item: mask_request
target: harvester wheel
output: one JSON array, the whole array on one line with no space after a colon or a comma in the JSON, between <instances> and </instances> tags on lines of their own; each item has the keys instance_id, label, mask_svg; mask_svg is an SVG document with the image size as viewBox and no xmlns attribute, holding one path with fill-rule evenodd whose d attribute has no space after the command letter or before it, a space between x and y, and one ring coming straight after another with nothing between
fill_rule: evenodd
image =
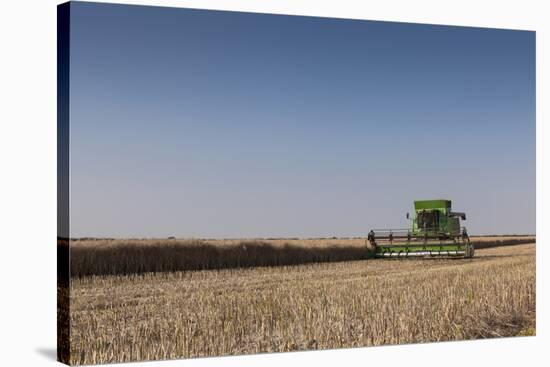
<instances>
[{"instance_id":1,"label":"harvester wheel","mask_svg":"<svg viewBox=\"0 0 550 367\"><path fill-rule=\"evenodd\" d=\"M468 243L467 247L466 245L465 257L468 258L473 258L475 250L473 244Z\"/></svg>"}]
</instances>

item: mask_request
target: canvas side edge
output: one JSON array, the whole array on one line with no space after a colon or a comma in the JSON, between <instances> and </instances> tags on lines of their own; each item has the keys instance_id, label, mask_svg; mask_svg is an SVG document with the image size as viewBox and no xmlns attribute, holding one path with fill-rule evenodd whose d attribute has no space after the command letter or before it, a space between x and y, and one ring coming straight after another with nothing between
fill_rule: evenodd
<instances>
[{"instance_id":1,"label":"canvas side edge","mask_svg":"<svg viewBox=\"0 0 550 367\"><path fill-rule=\"evenodd\" d=\"M70 2L57 5L57 360L63 363L71 365L70 350L70 284L69 221L69 127L70 47Z\"/></svg>"}]
</instances>

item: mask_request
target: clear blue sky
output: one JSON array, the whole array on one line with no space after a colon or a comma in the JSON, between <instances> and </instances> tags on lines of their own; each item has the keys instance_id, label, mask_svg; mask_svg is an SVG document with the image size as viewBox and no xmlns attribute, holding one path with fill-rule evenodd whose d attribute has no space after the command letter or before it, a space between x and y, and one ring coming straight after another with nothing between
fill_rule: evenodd
<instances>
[{"instance_id":1,"label":"clear blue sky","mask_svg":"<svg viewBox=\"0 0 550 367\"><path fill-rule=\"evenodd\" d=\"M71 136L71 236L162 237L173 235L181 237L358 236L372 228L409 226L404 213L412 210L413 199L452 198L454 209L468 213L465 224L472 233L535 233L535 32L196 10L85 3L71 5Z\"/></svg>"}]
</instances>

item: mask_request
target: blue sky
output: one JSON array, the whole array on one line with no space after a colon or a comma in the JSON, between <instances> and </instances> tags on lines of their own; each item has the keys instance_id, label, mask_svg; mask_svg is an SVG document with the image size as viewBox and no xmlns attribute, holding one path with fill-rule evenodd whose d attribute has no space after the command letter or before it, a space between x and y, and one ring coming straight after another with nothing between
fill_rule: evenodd
<instances>
[{"instance_id":1,"label":"blue sky","mask_svg":"<svg viewBox=\"0 0 550 367\"><path fill-rule=\"evenodd\" d=\"M71 136L71 236L158 237L259 237L360 236L372 228L409 226L404 214L412 209L413 199L452 198L454 209L468 213L466 224L471 233L535 233L535 32L367 21L87 3L71 4Z\"/></svg>"}]
</instances>

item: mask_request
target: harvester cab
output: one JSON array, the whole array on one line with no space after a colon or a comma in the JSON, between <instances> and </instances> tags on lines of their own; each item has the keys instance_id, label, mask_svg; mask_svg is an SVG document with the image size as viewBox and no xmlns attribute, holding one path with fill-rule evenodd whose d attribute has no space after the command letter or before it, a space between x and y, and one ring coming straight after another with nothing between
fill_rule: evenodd
<instances>
[{"instance_id":1,"label":"harvester cab","mask_svg":"<svg viewBox=\"0 0 550 367\"><path fill-rule=\"evenodd\" d=\"M393 229L371 230L368 235L366 244L369 257L464 257L471 258L474 254L474 247L470 240L465 227L461 227L460 220L466 220L465 213L451 211L451 200L419 200L414 202L415 211L412 220L412 227L408 229ZM406 217L410 219L409 213Z\"/></svg>"}]
</instances>

